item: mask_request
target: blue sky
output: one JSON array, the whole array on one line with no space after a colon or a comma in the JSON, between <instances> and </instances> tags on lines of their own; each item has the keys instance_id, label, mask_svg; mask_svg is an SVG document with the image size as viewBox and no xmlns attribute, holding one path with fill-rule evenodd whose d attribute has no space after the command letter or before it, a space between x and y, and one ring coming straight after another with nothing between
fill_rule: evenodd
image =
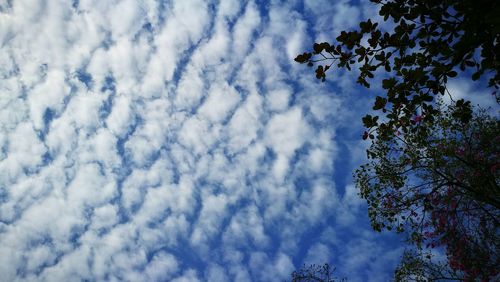
<instances>
[{"instance_id":1,"label":"blue sky","mask_svg":"<svg viewBox=\"0 0 500 282\"><path fill-rule=\"evenodd\" d=\"M357 197L350 173L364 161L367 143L360 140L363 129L359 119L370 110L374 93L355 85L355 74L340 72L330 75L326 83L317 82L311 69L294 63L293 58L316 42L327 41L341 30L357 26L360 20L377 15L369 1L222 1L82 0L16 1L0 0L0 281L282 281L303 264L330 262L337 267L337 275L353 281L389 281L404 247L401 237L373 232L367 219L365 204ZM449 85L460 96L469 86L464 81Z\"/></svg>"}]
</instances>

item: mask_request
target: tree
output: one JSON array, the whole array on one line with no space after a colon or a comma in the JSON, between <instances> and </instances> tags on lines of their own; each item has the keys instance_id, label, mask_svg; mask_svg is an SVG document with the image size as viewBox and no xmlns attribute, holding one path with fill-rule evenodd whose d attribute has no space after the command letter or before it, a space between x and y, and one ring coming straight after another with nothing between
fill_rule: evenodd
<instances>
[{"instance_id":1,"label":"tree","mask_svg":"<svg viewBox=\"0 0 500 282\"><path fill-rule=\"evenodd\" d=\"M395 129L405 130L417 112L424 122L432 122L436 113L432 103L435 94L445 94L448 78L457 76L458 71L464 72L472 70L471 80L477 80L484 76L489 78L488 86L498 89L500 84L500 1L486 0L369 0L380 6L379 13L385 20L392 19L394 23L393 31L385 31L370 20L361 22L358 30L341 32L334 42L314 43L312 52L305 52L296 57L294 61L312 66L317 65L315 77L325 81L327 71L335 66L351 70L351 66L356 66L359 70L357 82L366 87L370 87L369 79L375 78L374 72L384 69L388 76L381 80L381 87L386 90L386 96L376 96L373 109L384 113L386 119L381 124L378 116L366 115L362 122L368 129L362 138L375 138L377 133L380 139L392 134ZM461 117L465 120L469 117L465 114Z\"/></svg>"},{"instance_id":2,"label":"tree","mask_svg":"<svg viewBox=\"0 0 500 282\"><path fill-rule=\"evenodd\" d=\"M359 70L357 82L368 88L375 75L379 76L384 95L376 96L373 108L379 115L366 115L362 120L366 129L362 139L370 139L372 144L367 153L370 162L355 172L355 180L361 196L368 201L370 222L375 230L391 229L408 234L408 241L420 251L442 247L446 253L448 267L464 279L491 279L500 275L496 268L500 263L499 222L500 214L499 161L500 127L498 118L489 116L483 111L475 112L468 101L459 100L449 107L437 102L436 95L452 95L446 88L449 79L461 74L475 80L486 79L499 103L499 97L496 92L500 85L500 2L487 0L370 0L380 6L379 13L385 20L394 20L393 29L386 31L370 20L361 22L358 30L341 32L334 42L314 43L312 51L298 55L294 61L316 67L316 77L325 81L327 72L334 67Z\"/></svg>"},{"instance_id":3,"label":"tree","mask_svg":"<svg viewBox=\"0 0 500 282\"><path fill-rule=\"evenodd\" d=\"M473 112L470 121L464 123L455 117L458 111L456 106L440 106L447 109L438 111L435 122L422 129L420 121L413 124L408 133L395 134L389 139L376 139L368 150L369 162L358 169L354 175L361 197L367 200L368 212L373 228L378 231L385 229L408 233L408 241L419 249L444 247L450 267L471 279L496 277L499 273L500 255L499 217L500 219L500 189L499 185L500 173L500 122L481 111Z\"/></svg>"},{"instance_id":4,"label":"tree","mask_svg":"<svg viewBox=\"0 0 500 282\"><path fill-rule=\"evenodd\" d=\"M323 265L319 265L313 264L308 266L304 265L299 271L295 271L291 274L292 278L292 282L328 282L343 281L347 281L344 279L340 279L334 278L333 273L336 270L327 263Z\"/></svg>"},{"instance_id":5,"label":"tree","mask_svg":"<svg viewBox=\"0 0 500 282\"><path fill-rule=\"evenodd\" d=\"M461 275L452 269L445 263L432 260L432 255L430 252L412 251L408 250L404 252L401 262L395 270L395 281L411 281L420 282L450 280L463 280Z\"/></svg>"}]
</instances>

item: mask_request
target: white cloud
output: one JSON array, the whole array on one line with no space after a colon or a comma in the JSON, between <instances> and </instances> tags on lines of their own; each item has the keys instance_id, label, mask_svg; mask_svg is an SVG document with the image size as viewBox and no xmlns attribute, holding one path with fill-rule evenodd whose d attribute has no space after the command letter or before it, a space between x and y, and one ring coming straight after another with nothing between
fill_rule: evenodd
<instances>
[{"instance_id":1,"label":"white cloud","mask_svg":"<svg viewBox=\"0 0 500 282\"><path fill-rule=\"evenodd\" d=\"M249 1L246 6L244 14L238 19L234 27L233 38L233 47L232 49L237 60L241 60L251 47L251 39L252 35L256 32L261 22L261 18L258 11L254 1Z\"/></svg>"},{"instance_id":2,"label":"white cloud","mask_svg":"<svg viewBox=\"0 0 500 282\"><path fill-rule=\"evenodd\" d=\"M120 95L113 100L113 106L111 112L107 118L106 123L107 127L116 135L121 138L129 129L131 124L132 124L133 114L131 107L131 103L130 98L124 95Z\"/></svg>"},{"instance_id":3,"label":"white cloud","mask_svg":"<svg viewBox=\"0 0 500 282\"><path fill-rule=\"evenodd\" d=\"M98 207L94 211L94 213L92 217L92 228L96 229L97 230L104 228L108 228L114 226L118 221L118 209L115 205L109 204Z\"/></svg>"},{"instance_id":4,"label":"white cloud","mask_svg":"<svg viewBox=\"0 0 500 282\"><path fill-rule=\"evenodd\" d=\"M490 107L494 109L496 104L495 97L491 95L492 89L476 89L478 88L477 84L472 83L470 80L460 79L453 79L448 83L447 88L454 101L461 99L470 100L472 105L475 106L479 105L481 107L486 108ZM450 101L450 96L445 94L444 100L449 103Z\"/></svg>"},{"instance_id":5,"label":"white cloud","mask_svg":"<svg viewBox=\"0 0 500 282\"><path fill-rule=\"evenodd\" d=\"M360 215L360 208L363 206L364 202L357 194L358 192L357 188L353 185L346 185L343 197L339 206L337 206L337 211L338 215L336 220L339 224L346 225L354 224L357 220Z\"/></svg>"},{"instance_id":6,"label":"white cloud","mask_svg":"<svg viewBox=\"0 0 500 282\"><path fill-rule=\"evenodd\" d=\"M258 131L261 125L260 120L260 115L262 104L262 98L255 94L251 94L246 99L242 106L241 106L236 110L229 123L229 132L230 140L229 146L231 150L236 152L245 148L257 137Z\"/></svg>"},{"instance_id":7,"label":"white cloud","mask_svg":"<svg viewBox=\"0 0 500 282\"><path fill-rule=\"evenodd\" d=\"M207 280L205 281L214 282L224 282L229 281L229 279L223 267L216 265L211 265L209 268L205 278Z\"/></svg>"},{"instance_id":8,"label":"white cloud","mask_svg":"<svg viewBox=\"0 0 500 282\"><path fill-rule=\"evenodd\" d=\"M125 35L126 36L134 35L140 27L140 24L136 23L141 23L139 14L143 12L138 4L139 2L131 0L122 0L124 1L119 1L113 6L110 5L108 12L111 14L109 16L111 29L113 33L113 36L117 38Z\"/></svg>"},{"instance_id":9,"label":"white cloud","mask_svg":"<svg viewBox=\"0 0 500 282\"><path fill-rule=\"evenodd\" d=\"M193 153L198 156L209 150L212 146L218 139L220 132L220 128L217 126L211 126L206 120L196 117L189 119L184 123L182 128L179 133L179 140L180 144L187 147Z\"/></svg>"},{"instance_id":10,"label":"white cloud","mask_svg":"<svg viewBox=\"0 0 500 282\"><path fill-rule=\"evenodd\" d=\"M270 108L271 110L280 111L287 109L289 104L291 93L290 94L291 91L287 89L281 89L277 90L274 90L268 93L266 97L266 103Z\"/></svg>"},{"instance_id":11,"label":"white cloud","mask_svg":"<svg viewBox=\"0 0 500 282\"><path fill-rule=\"evenodd\" d=\"M230 86L226 83L221 84L214 84L208 93L206 100L200 108L199 113L212 122L221 122L228 117L230 113L234 108L240 100L239 95L234 88Z\"/></svg>"},{"instance_id":12,"label":"white cloud","mask_svg":"<svg viewBox=\"0 0 500 282\"><path fill-rule=\"evenodd\" d=\"M7 142L7 155L5 159L0 162L0 169L4 172L0 174L0 180L4 183L15 183L17 178L21 177L26 172L35 171L42 162L42 155L46 152L46 148L39 139L31 123L26 122L18 124L16 128L9 134Z\"/></svg>"},{"instance_id":13,"label":"white cloud","mask_svg":"<svg viewBox=\"0 0 500 282\"><path fill-rule=\"evenodd\" d=\"M309 248L307 252L305 260L306 264L311 264L322 265L331 261L330 256L331 256L330 252L330 248L326 245L322 243L316 243Z\"/></svg>"},{"instance_id":14,"label":"white cloud","mask_svg":"<svg viewBox=\"0 0 500 282\"><path fill-rule=\"evenodd\" d=\"M192 269L188 269L190 270L185 271L182 275L170 281L175 282L193 282L200 281L195 270Z\"/></svg>"},{"instance_id":15,"label":"white cloud","mask_svg":"<svg viewBox=\"0 0 500 282\"><path fill-rule=\"evenodd\" d=\"M170 8L166 16L168 20L160 33L155 39L155 46L157 48L157 57L152 59L157 60L163 64L162 69L160 74L164 80L171 80L174 72L177 68L177 64L179 59L189 46L188 44L197 43L201 38L209 20L207 4L201 1L194 0L192 1L184 1L174 2Z\"/></svg>"},{"instance_id":16,"label":"white cloud","mask_svg":"<svg viewBox=\"0 0 500 282\"><path fill-rule=\"evenodd\" d=\"M278 114L272 117L266 127L266 139L267 143L278 155L282 155L285 157L289 157L306 142L311 130L308 125L303 119L303 114L299 108L294 108L282 114Z\"/></svg>"},{"instance_id":17,"label":"white cloud","mask_svg":"<svg viewBox=\"0 0 500 282\"><path fill-rule=\"evenodd\" d=\"M202 207L197 221L195 224L193 232L191 236L191 243L195 246L201 245L207 241L213 239L214 235L218 235L222 223L228 215L227 210L228 207L227 198L224 194L215 196L211 195L205 196L202 201Z\"/></svg>"},{"instance_id":18,"label":"white cloud","mask_svg":"<svg viewBox=\"0 0 500 282\"><path fill-rule=\"evenodd\" d=\"M36 86L29 94L30 116L34 124L36 129L41 129L43 126L43 117L47 109L51 109L57 113L61 111L63 107L63 100L69 93L70 88L65 82L65 76L63 72L58 70L48 71L44 78L44 81Z\"/></svg>"},{"instance_id":19,"label":"white cloud","mask_svg":"<svg viewBox=\"0 0 500 282\"><path fill-rule=\"evenodd\" d=\"M344 236L353 236L370 228L366 224L353 231L348 228L360 206L350 186L344 196L338 198L334 175L339 146L335 130L348 114L337 114L347 102L344 95L332 96L312 79L302 78L306 71L294 66L290 60L313 35L306 32L332 26L334 13L346 13L354 17L357 13L347 0L313 12L317 19L305 16L314 5L295 2L289 4L228 1L81 1L16 1L0 12L0 93L0 272L7 281L65 280L158 281L273 281L287 279L294 268L315 254L323 261L336 255L332 250ZM364 249L343 251L351 269L382 269L380 265L363 258ZM307 238L313 229L317 238L333 227L337 240ZM376 247L360 242L380 254L388 248ZM347 26L356 19L341 19ZM392 264L393 253L383 260Z\"/></svg>"},{"instance_id":20,"label":"white cloud","mask_svg":"<svg viewBox=\"0 0 500 282\"><path fill-rule=\"evenodd\" d=\"M264 223L260 215L258 210L255 206L251 206L240 210L237 214L233 215L229 224L224 233L223 237L224 243L236 246L249 246L255 245L261 247L266 247L269 242L269 237L265 234Z\"/></svg>"},{"instance_id":21,"label":"white cloud","mask_svg":"<svg viewBox=\"0 0 500 282\"><path fill-rule=\"evenodd\" d=\"M203 80L201 71L196 68L190 64L186 68L179 83L179 87L177 88L175 104L179 107L180 110L190 110L199 104L201 99L203 96L205 87L205 83Z\"/></svg>"},{"instance_id":22,"label":"white cloud","mask_svg":"<svg viewBox=\"0 0 500 282\"><path fill-rule=\"evenodd\" d=\"M259 252L255 252L251 254L250 263L252 269L258 276L259 280L264 281L270 281L283 280L289 277L291 272L293 271L293 265L289 257L282 253L278 253L274 259L269 258L265 253Z\"/></svg>"},{"instance_id":23,"label":"white cloud","mask_svg":"<svg viewBox=\"0 0 500 282\"><path fill-rule=\"evenodd\" d=\"M172 275L177 272L179 267L177 261L173 255L164 253L156 254L146 268L145 272L147 276L150 281L164 281L170 279Z\"/></svg>"}]
</instances>

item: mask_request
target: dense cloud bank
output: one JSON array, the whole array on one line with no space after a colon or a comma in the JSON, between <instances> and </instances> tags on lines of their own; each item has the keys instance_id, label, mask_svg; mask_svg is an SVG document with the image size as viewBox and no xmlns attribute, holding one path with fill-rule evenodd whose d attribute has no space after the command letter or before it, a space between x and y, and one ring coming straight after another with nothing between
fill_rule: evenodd
<instances>
[{"instance_id":1,"label":"dense cloud bank","mask_svg":"<svg viewBox=\"0 0 500 282\"><path fill-rule=\"evenodd\" d=\"M280 281L304 263L335 262L341 276L349 276L351 281L371 279L387 281L400 253L399 248L392 249L383 237L372 232L366 221L365 210L350 182L350 171L363 152L358 143L356 97L344 92L349 83L339 78L335 81L340 87L320 85L305 68L293 65L292 58L314 40L324 40L333 32L356 24L362 16L372 13L367 3L357 7L348 1L265 1L89 1L13 1L3 0L0 6L0 281L126 280L134 281ZM347 122L355 133L341 133Z\"/></svg>"}]
</instances>

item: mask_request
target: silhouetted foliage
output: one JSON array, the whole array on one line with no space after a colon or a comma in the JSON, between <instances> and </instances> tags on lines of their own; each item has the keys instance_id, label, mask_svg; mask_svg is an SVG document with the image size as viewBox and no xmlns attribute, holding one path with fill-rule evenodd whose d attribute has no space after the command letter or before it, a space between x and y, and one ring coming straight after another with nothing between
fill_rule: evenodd
<instances>
[{"instance_id":1,"label":"silhouetted foliage","mask_svg":"<svg viewBox=\"0 0 500 282\"><path fill-rule=\"evenodd\" d=\"M401 261L395 272L395 281L402 282L406 282L413 281L417 282L440 281L462 281L463 277L460 273L450 268L447 263L435 261L431 252L413 251L406 250L404 253Z\"/></svg>"},{"instance_id":2,"label":"silhouetted foliage","mask_svg":"<svg viewBox=\"0 0 500 282\"><path fill-rule=\"evenodd\" d=\"M408 133L395 134L389 139L376 139L368 150L369 163L361 166L355 173L355 180L362 198L366 199L368 204L368 212L373 228L378 231L385 229L408 233L408 241L419 248L430 248L441 247L445 248L450 268L461 271L466 278L486 278L498 275L500 243L499 229L500 207L500 189L499 185L500 173L500 122L483 112L472 112L470 122L464 123L455 117L458 108L450 106L445 110L440 110L436 116L436 122L427 125L423 134L412 133L414 128L421 127L420 122L413 124Z\"/></svg>"},{"instance_id":3,"label":"silhouetted foliage","mask_svg":"<svg viewBox=\"0 0 500 282\"><path fill-rule=\"evenodd\" d=\"M393 21L392 30L383 30L378 24L368 20L360 23L358 30L341 32L334 42L314 43L312 51L298 55L294 61L316 67L316 78L325 81L327 72L334 67L359 70L358 83L369 88L371 79L379 76L384 95L375 97L373 109L381 115L365 115L361 121L367 129L362 137L373 142L367 152L369 163L360 167L354 175L361 197L367 200L370 220L374 229L380 231L387 229L407 234L408 241L416 248L418 254L437 247L446 252L446 264L438 266L429 262L427 257L421 255L412 257L412 253L406 253L396 274L411 280L419 275L425 276L438 269L464 280L486 280L500 278L500 241L499 234L500 200L499 176L500 162L500 125L498 118L489 116L483 111L475 112L470 103L462 99L445 106L436 101L436 95L452 94L446 88L449 79L461 74L475 80L485 77L499 103L497 92L500 83L500 1L476 0L370 0L380 6L379 13L384 19Z\"/></svg>"},{"instance_id":4,"label":"silhouetted foliage","mask_svg":"<svg viewBox=\"0 0 500 282\"><path fill-rule=\"evenodd\" d=\"M325 282L346 281L346 279L340 279L333 277L333 273L336 269L328 264L320 265L313 264L308 266L304 265L299 271L295 271L291 274L292 278L291 282Z\"/></svg>"},{"instance_id":5,"label":"silhouetted foliage","mask_svg":"<svg viewBox=\"0 0 500 282\"><path fill-rule=\"evenodd\" d=\"M350 69L355 65L359 70L357 82L366 87L370 87L369 79L374 78L376 72L380 70L388 75L381 80L381 86L386 92L386 96L377 96L372 109L384 112L386 118L382 123L377 116L366 115L363 122L367 130L362 138L385 138L394 133L395 129L405 131L407 126L412 122L412 118L419 113L424 123L433 121L436 111L432 103L435 94L445 94L448 78L457 76L460 71L472 70L471 80L477 80L483 76L489 77L489 86L497 89L500 85L500 9L500 1L481 0L370 0L380 6L379 13L386 21L390 19L394 22L393 31L385 31L370 20L361 22L358 30L342 31L335 42L314 43L312 51L298 55L294 61L312 66L317 65L315 73L318 79L325 80L327 71L335 67ZM469 116L465 113L461 117L465 122Z\"/></svg>"}]
</instances>

